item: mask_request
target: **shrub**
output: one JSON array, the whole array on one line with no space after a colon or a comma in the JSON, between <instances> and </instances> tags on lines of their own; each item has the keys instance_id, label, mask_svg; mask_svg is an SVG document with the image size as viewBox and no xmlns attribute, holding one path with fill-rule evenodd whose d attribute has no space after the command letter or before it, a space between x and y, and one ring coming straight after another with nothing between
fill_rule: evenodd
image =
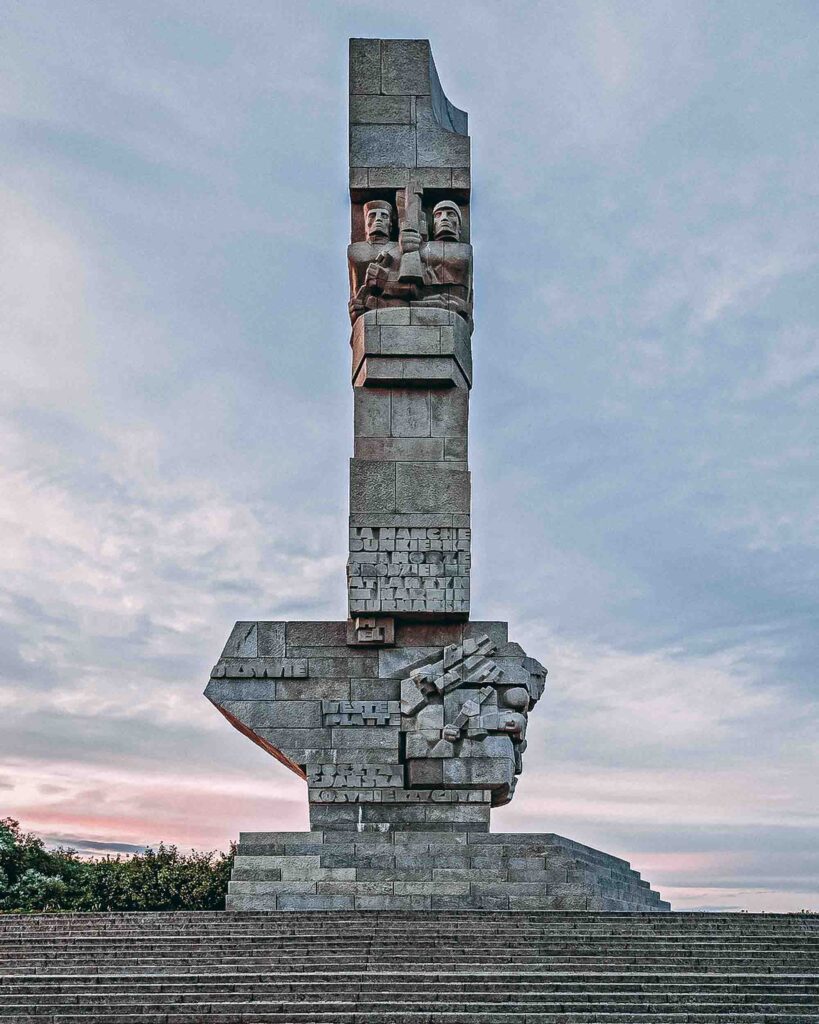
<instances>
[{"instance_id":1,"label":"shrub","mask_svg":"<svg viewBox=\"0 0 819 1024\"><path fill-rule=\"evenodd\" d=\"M130 857L120 856L83 860L72 850L60 849L49 851L41 839L30 833L23 833L15 819L0 819L0 912L155 910L222 910L234 853L200 852L180 853L176 846L163 844Z\"/></svg>"}]
</instances>

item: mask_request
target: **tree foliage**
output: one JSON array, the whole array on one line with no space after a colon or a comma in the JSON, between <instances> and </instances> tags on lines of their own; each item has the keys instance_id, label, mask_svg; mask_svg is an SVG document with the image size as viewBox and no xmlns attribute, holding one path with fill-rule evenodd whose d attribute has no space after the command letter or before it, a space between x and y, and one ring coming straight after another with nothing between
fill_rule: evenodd
<instances>
[{"instance_id":1,"label":"tree foliage","mask_svg":"<svg viewBox=\"0 0 819 1024\"><path fill-rule=\"evenodd\" d=\"M180 853L176 846L161 844L156 848L127 857L117 856L86 860L70 849L47 850L40 837L22 831L17 820L0 818L0 912L85 911L222 910L233 858L233 848L229 854L191 851L187 854Z\"/></svg>"}]
</instances>

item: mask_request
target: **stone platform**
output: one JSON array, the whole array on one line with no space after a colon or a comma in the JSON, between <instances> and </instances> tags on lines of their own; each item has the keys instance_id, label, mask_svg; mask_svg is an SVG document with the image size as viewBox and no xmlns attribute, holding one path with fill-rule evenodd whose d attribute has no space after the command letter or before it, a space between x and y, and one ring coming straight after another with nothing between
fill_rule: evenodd
<instances>
[{"instance_id":1,"label":"stone platform","mask_svg":"<svg viewBox=\"0 0 819 1024\"><path fill-rule=\"evenodd\" d=\"M348 832L317 831L242 833L226 901L227 911L389 910L600 911L667 911L671 908L627 862L554 834L528 834L432 831Z\"/></svg>"}]
</instances>

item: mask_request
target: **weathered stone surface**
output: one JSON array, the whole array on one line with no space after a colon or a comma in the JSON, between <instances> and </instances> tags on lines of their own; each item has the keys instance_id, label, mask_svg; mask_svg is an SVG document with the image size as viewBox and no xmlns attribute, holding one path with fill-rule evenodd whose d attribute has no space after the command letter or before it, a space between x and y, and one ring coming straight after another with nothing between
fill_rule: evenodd
<instances>
[{"instance_id":1,"label":"weathered stone surface","mask_svg":"<svg viewBox=\"0 0 819 1024\"><path fill-rule=\"evenodd\" d=\"M295 648L311 646L334 647L344 647L346 643L346 624L335 621L293 621L286 623L286 634L288 648Z\"/></svg>"},{"instance_id":2,"label":"weathered stone surface","mask_svg":"<svg viewBox=\"0 0 819 1024\"><path fill-rule=\"evenodd\" d=\"M390 512L396 510L396 493L395 470L396 464L391 462L369 461L354 458L350 460L350 512Z\"/></svg>"},{"instance_id":3,"label":"weathered stone surface","mask_svg":"<svg viewBox=\"0 0 819 1024\"><path fill-rule=\"evenodd\" d=\"M456 513L468 514L470 510L470 474L445 462L437 463L397 463L395 467L395 506L397 511L433 512L446 509Z\"/></svg>"},{"instance_id":4,"label":"weathered stone surface","mask_svg":"<svg viewBox=\"0 0 819 1024\"><path fill-rule=\"evenodd\" d=\"M316 700L254 700L252 707L239 706L240 702L224 701L221 706L236 717L240 717L244 724L252 728L301 729L317 728L322 726L321 702Z\"/></svg>"},{"instance_id":5,"label":"weathered stone surface","mask_svg":"<svg viewBox=\"0 0 819 1024\"><path fill-rule=\"evenodd\" d=\"M270 657L280 659L285 658L286 643L285 639L286 631L286 622L258 622L257 629L258 657L263 658Z\"/></svg>"},{"instance_id":6,"label":"weathered stone surface","mask_svg":"<svg viewBox=\"0 0 819 1024\"><path fill-rule=\"evenodd\" d=\"M417 326L397 327L379 327L380 341L380 353L387 355L437 355L441 354L441 328L432 326L424 327Z\"/></svg>"},{"instance_id":7,"label":"weathered stone surface","mask_svg":"<svg viewBox=\"0 0 819 1024\"><path fill-rule=\"evenodd\" d=\"M444 438L356 438L355 447L355 457L368 460L399 461L444 461Z\"/></svg>"},{"instance_id":8,"label":"weathered stone surface","mask_svg":"<svg viewBox=\"0 0 819 1024\"><path fill-rule=\"evenodd\" d=\"M221 658L238 657L236 658L255 658L258 654L258 637L257 622L240 622L236 623L222 652Z\"/></svg>"},{"instance_id":9,"label":"weathered stone surface","mask_svg":"<svg viewBox=\"0 0 819 1024\"><path fill-rule=\"evenodd\" d=\"M334 900L340 895L350 897L356 910L386 909L388 900L424 897L447 910L508 909L663 911L670 909L624 861L553 834L492 834L474 831L467 822L460 831L428 831L421 821L416 831L362 832L357 828L296 834L290 833L243 833L228 897L228 909L243 909L251 899L255 909L306 910L305 898L313 910L339 909ZM249 855L244 851L268 846L318 849L314 855ZM584 865L583 882L566 882L567 864ZM536 840L547 853L536 858L525 853ZM264 870L281 872L281 879L255 877ZM438 811L440 807L413 805L413 812ZM519 863L528 863L527 878L520 877ZM473 811L469 805L456 805L460 815ZM254 873L246 879L237 876L241 871ZM346 809L327 807L327 813Z\"/></svg>"},{"instance_id":10,"label":"weathered stone surface","mask_svg":"<svg viewBox=\"0 0 819 1024\"><path fill-rule=\"evenodd\" d=\"M356 38L350 40L349 67L349 82L351 94L378 94L381 90L381 40Z\"/></svg>"},{"instance_id":11,"label":"weathered stone surface","mask_svg":"<svg viewBox=\"0 0 819 1024\"><path fill-rule=\"evenodd\" d=\"M451 167L455 165L464 163L469 160L470 150L470 141L468 136L459 136L432 125L418 127L416 141L416 157L418 162L433 167L444 166Z\"/></svg>"},{"instance_id":12,"label":"weathered stone surface","mask_svg":"<svg viewBox=\"0 0 819 1024\"><path fill-rule=\"evenodd\" d=\"M349 112L351 124L411 124L412 105L410 96L392 96L360 95L352 94L350 98Z\"/></svg>"},{"instance_id":13,"label":"weathered stone surface","mask_svg":"<svg viewBox=\"0 0 819 1024\"><path fill-rule=\"evenodd\" d=\"M392 94L423 95L431 93L429 72L431 58L428 40L401 40L382 40L382 78L381 85L383 93Z\"/></svg>"},{"instance_id":14,"label":"weathered stone surface","mask_svg":"<svg viewBox=\"0 0 819 1024\"><path fill-rule=\"evenodd\" d=\"M397 388L391 392L391 407L390 432L393 437L428 437L430 433L430 394L426 391L420 391Z\"/></svg>"},{"instance_id":15,"label":"weathered stone surface","mask_svg":"<svg viewBox=\"0 0 819 1024\"><path fill-rule=\"evenodd\" d=\"M282 692L277 689L277 682L270 680L213 680L209 681L204 695L215 704L219 705L235 701L272 701Z\"/></svg>"},{"instance_id":16,"label":"weathered stone surface","mask_svg":"<svg viewBox=\"0 0 819 1024\"><path fill-rule=\"evenodd\" d=\"M355 388L449 388L468 389L472 382L472 358L470 332L463 318L443 309L405 310L391 308L387 310L369 310L357 316L351 336L352 362L352 381ZM420 320L424 312L423 323L391 324L381 325L381 319L388 313L406 313L407 319Z\"/></svg>"},{"instance_id":17,"label":"weathered stone surface","mask_svg":"<svg viewBox=\"0 0 819 1024\"><path fill-rule=\"evenodd\" d=\"M371 437L386 438L391 436L391 396L388 390L379 390L360 388L356 388L354 392L355 425L355 434L356 440Z\"/></svg>"},{"instance_id":18,"label":"weathered stone surface","mask_svg":"<svg viewBox=\"0 0 819 1024\"><path fill-rule=\"evenodd\" d=\"M350 128L350 161L352 165L365 165L369 167L411 167L415 165L416 133L412 127L401 125L355 125Z\"/></svg>"},{"instance_id":19,"label":"weathered stone surface","mask_svg":"<svg viewBox=\"0 0 819 1024\"><path fill-rule=\"evenodd\" d=\"M430 432L433 437L466 437L468 432L468 407L469 399L468 392L461 389L454 389L445 391L430 393Z\"/></svg>"},{"instance_id":20,"label":"weathered stone surface","mask_svg":"<svg viewBox=\"0 0 819 1024\"><path fill-rule=\"evenodd\" d=\"M400 684L399 680L377 679L351 679L350 684L350 699L360 699L364 700L379 699L400 700Z\"/></svg>"}]
</instances>

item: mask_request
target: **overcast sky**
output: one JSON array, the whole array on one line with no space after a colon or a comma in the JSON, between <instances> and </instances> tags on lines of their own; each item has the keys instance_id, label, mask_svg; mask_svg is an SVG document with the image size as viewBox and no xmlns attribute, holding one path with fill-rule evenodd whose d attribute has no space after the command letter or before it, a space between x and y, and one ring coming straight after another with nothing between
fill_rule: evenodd
<instances>
[{"instance_id":1,"label":"overcast sky","mask_svg":"<svg viewBox=\"0 0 819 1024\"><path fill-rule=\"evenodd\" d=\"M347 465L352 445L346 281L346 69L348 36L430 37L444 91L471 116L477 321L472 419L474 618L508 618L511 635L550 668L549 690L531 720L527 767L514 802L493 816L494 830L554 831L628 858L679 909L819 910L819 801L817 797L819 473L817 469L819 160L819 6L810 2L426 2L90 2L7 0L3 5L0 260L2 486L0 490L0 810L46 836L93 850L157 842L221 849L243 829L307 828L305 784L232 729L200 694L235 618L343 618Z\"/></svg>"}]
</instances>

